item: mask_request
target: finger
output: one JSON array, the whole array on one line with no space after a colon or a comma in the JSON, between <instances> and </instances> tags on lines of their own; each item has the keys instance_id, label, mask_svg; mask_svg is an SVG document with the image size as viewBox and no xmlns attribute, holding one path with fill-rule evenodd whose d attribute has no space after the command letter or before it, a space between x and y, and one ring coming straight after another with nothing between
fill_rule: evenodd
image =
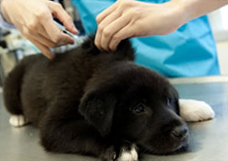
<instances>
[{"instance_id":1,"label":"finger","mask_svg":"<svg viewBox=\"0 0 228 161\"><path fill-rule=\"evenodd\" d=\"M119 1L116 2L112 5L99 14L98 15L96 18L97 24L98 24L103 21L103 18L104 20L106 16L107 16L111 13L115 11L118 5Z\"/></svg>"},{"instance_id":2,"label":"finger","mask_svg":"<svg viewBox=\"0 0 228 161\"><path fill-rule=\"evenodd\" d=\"M52 60L54 58L54 54L50 51L48 47L38 42L32 38L30 38L32 37L28 38L42 53L44 55L48 58Z\"/></svg>"},{"instance_id":3,"label":"finger","mask_svg":"<svg viewBox=\"0 0 228 161\"><path fill-rule=\"evenodd\" d=\"M110 42L114 34L116 33L126 26L130 22L131 18L127 13L126 15L119 18L114 21L108 25L107 26L103 31L103 33L101 33L101 36L100 45L103 50L108 50L106 51L110 50L109 45Z\"/></svg>"},{"instance_id":4,"label":"finger","mask_svg":"<svg viewBox=\"0 0 228 161\"><path fill-rule=\"evenodd\" d=\"M60 37L56 40L54 39L49 37L49 34L48 34L43 26L40 27L43 28L38 31L39 35L40 35L47 40L54 44L54 47L63 45L68 44L73 44L74 42L74 40L70 36L66 34L61 31L58 32L59 36ZM46 42L45 40L44 42Z\"/></svg>"},{"instance_id":5,"label":"finger","mask_svg":"<svg viewBox=\"0 0 228 161\"><path fill-rule=\"evenodd\" d=\"M103 50L101 46L101 37L104 26L105 27L104 25L108 23L103 23L103 25L98 24L104 21L103 20L107 17L105 16L107 16L114 11L115 11L118 5L117 3L118 1L111 6L98 15L96 18L98 26L97 32L95 37L95 41L94 42L97 47L99 50ZM110 17L114 18L118 15L116 14L115 13L114 15ZM110 19L109 19L105 22L110 22Z\"/></svg>"},{"instance_id":6,"label":"finger","mask_svg":"<svg viewBox=\"0 0 228 161\"><path fill-rule=\"evenodd\" d=\"M103 44L101 43L102 39L103 32L105 29L106 25L107 25L113 21L113 20L117 19L120 14L118 12L115 12L109 16L107 16L99 25L98 23L98 28L95 38L95 44L99 50L108 50L107 45L110 42L105 42L105 44ZM109 35L107 35L109 31L105 31L105 35L107 36ZM106 39L109 40L110 40L110 38Z\"/></svg>"},{"instance_id":7,"label":"finger","mask_svg":"<svg viewBox=\"0 0 228 161\"><path fill-rule=\"evenodd\" d=\"M43 15L42 19L40 19L40 23L43 27L47 34L49 39L53 41L54 43L59 44L59 43L61 44L73 44L74 42L74 40L68 35L63 33L57 26L54 22L53 18L52 17L51 13L46 13L48 14ZM63 42L64 40L64 43Z\"/></svg>"},{"instance_id":8,"label":"finger","mask_svg":"<svg viewBox=\"0 0 228 161\"><path fill-rule=\"evenodd\" d=\"M57 45L49 39L45 37L42 34L38 34L40 33L36 31L40 30L40 27L32 28L33 29L26 27L21 27L23 28L19 28L22 33L26 38L35 40L36 41L48 47L56 47Z\"/></svg>"},{"instance_id":9,"label":"finger","mask_svg":"<svg viewBox=\"0 0 228 161\"><path fill-rule=\"evenodd\" d=\"M98 24L98 28L100 26L107 26L108 25L117 19L120 18L122 13L119 12L119 11L115 11L117 12L114 12L109 15L105 18L104 18L100 24Z\"/></svg>"},{"instance_id":10,"label":"finger","mask_svg":"<svg viewBox=\"0 0 228 161\"><path fill-rule=\"evenodd\" d=\"M112 29L107 28L108 25L112 22L116 20L120 15L120 13L116 12L112 13L110 13L112 14L108 16L104 19L103 20L99 25L98 23L98 28L95 40L95 43L100 50L106 50L107 52L108 48L108 45L112 35L111 32ZM118 30L122 27L120 26L115 26L115 30Z\"/></svg>"},{"instance_id":11,"label":"finger","mask_svg":"<svg viewBox=\"0 0 228 161\"><path fill-rule=\"evenodd\" d=\"M96 46L99 50L102 50L101 43L101 30L100 32L101 28L98 28L95 38L94 42Z\"/></svg>"},{"instance_id":12,"label":"finger","mask_svg":"<svg viewBox=\"0 0 228 161\"><path fill-rule=\"evenodd\" d=\"M51 40L53 39L50 39L49 35L46 31L44 27L39 23L39 26L41 26L37 28L37 32L36 36L40 35L47 40L53 43L53 44L57 44L53 41ZM35 32L32 33L35 34Z\"/></svg>"},{"instance_id":13,"label":"finger","mask_svg":"<svg viewBox=\"0 0 228 161\"><path fill-rule=\"evenodd\" d=\"M47 34L49 39L53 42L59 45L60 44L73 44L74 42L74 40L68 35L63 33L57 26L52 19L52 17L48 16L47 17L42 19L41 21L42 25L45 30Z\"/></svg>"},{"instance_id":14,"label":"finger","mask_svg":"<svg viewBox=\"0 0 228 161\"><path fill-rule=\"evenodd\" d=\"M49 9L50 7L52 11L52 15L60 20L66 28L66 29L75 34L78 34L78 32L74 24L72 19L59 3L51 2L50 1Z\"/></svg>"},{"instance_id":15,"label":"finger","mask_svg":"<svg viewBox=\"0 0 228 161\"><path fill-rule=\"evenodd\" d=\"M30 36L36 41L41 43L41 44L51 48L57 47L57 45L53 42L42 35L38 33L37 34L31 35Z\"/></svg>"},{"instance_id":16,"label":"finger","mask_svg":"<svg viewBox=\"0 0 228 161\"><path fill-rule=\"evenodd\" d=\"M72 37L62 32L61 31L60 38L60 39L56 45L59 46L69 44L74 44L74 41Z\"/></svg>"},{"instance_id":17,"label":"finger","mask_svg":"<svg viewBox=\"0 0 228 161\"><path fill-rule=\"evenodd\" d=\"M117 49L118 45L121 41L121 40L125 40L124 39L133 37L135 34L135 27L129 23L128 25L123 28L115 34L113 35L112 39L111 39L109 44L109 48L111 51L115 51Z\"/></svg>"},{"instance_id":18,"label":"finger","mask_svg":"<svg viewBox=\"0 0 228 161\"><path fill-rule=\"evenodd\" d=\"M44 45L48 47L52 48L67 44L67 43L64 39L65 39L64 37L62 38L63 40L61 42L55 43L53 41L52 42L48 36L47 38L47 34L43 34L47 32L44 30L44 31L40 33L32 32L33 33L29 32L31 33L26 35L28 35L38 42L39 42ZM65 37L65 34L64 35Z\"/></svg>"},{"instance_id":19,"label":"finger","mask_svg":"<svg viewBox=\"0 0 228 161\"><path fill-rule=\"evenodd\" d=\"M51 41L49 36L40 22L41 21L37 18L33 18L32 20L26 20L27 22L25 23L26 25L19 29L23 32L24 35L25 33L25 36L30 37L32 36L34 38L38 36L39 35L41 35L47 39L49 39Z\"/></svg>"}]
</instances>

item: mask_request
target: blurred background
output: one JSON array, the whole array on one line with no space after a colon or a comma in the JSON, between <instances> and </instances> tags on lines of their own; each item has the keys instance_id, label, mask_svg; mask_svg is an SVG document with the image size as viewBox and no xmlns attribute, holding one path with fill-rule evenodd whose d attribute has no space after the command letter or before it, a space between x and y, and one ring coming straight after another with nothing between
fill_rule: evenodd
<instances>
[{"instance_id":1,"label":"blurred background","mask_svg":"<svg viewBox=\"0 0 228 161\"><path fill-rule=\"evenodd\" d=\"M23 37L17 30L11 29L6 29L0 28L0 87L4 79L7 74L15 65L20 60L27 55L39 53L39 50L30 42ZM219 61L221 71L221 75L228 76L228 19L228 5L222 8L209 14L209 17L214 36L216 41ZM71 6L71 1L69 0L60 1L64 7L74 20L77 27L80 31L80 35L83 39L84 33L85 33L76 9L75 7ZM55 49L55 52L61 52L72 48L72 46L65 46L60 48Z\"/></svg>"},{"instance_id":2,"label":"blurred background","mask_svg":"<svg viewBox=\"0 0 228 161\"><path fill-rule=\"evenodd\" d=\"M221 72L222 75L228 75L228 36L228 6L226 6L218 10L213 12L209 14L209 17L211 25L215 39L217 43L217 48Z\"/></svg>"}]
</instances>

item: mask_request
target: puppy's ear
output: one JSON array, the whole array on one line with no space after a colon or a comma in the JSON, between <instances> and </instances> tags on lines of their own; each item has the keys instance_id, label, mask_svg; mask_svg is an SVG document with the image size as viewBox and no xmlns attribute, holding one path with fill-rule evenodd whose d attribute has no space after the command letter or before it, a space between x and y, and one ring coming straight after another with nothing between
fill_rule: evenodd
<instances>
[{"instance_id":1,"label":"puppy's ear","mask_svg":"<svg viewBox=\"0 0 228 161\"><path fill-rule=\"evenodd\" d=\"M86 120L88 120L90 124L96 128L100 133L103 136L107 135L110 132L112 124L113 117L115 106L116 101L115 97L111 94L104 92L96 91L92 91L94 92L89 92L85 94L81 100L81 102L79 108L79 112L84 116Z\"/></svg>"}]
</instances>

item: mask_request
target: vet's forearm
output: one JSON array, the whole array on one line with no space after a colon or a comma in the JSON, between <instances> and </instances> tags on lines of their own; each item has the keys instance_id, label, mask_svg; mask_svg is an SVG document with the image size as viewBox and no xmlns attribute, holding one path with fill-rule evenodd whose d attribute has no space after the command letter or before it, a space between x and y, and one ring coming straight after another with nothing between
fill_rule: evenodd
<instances>
[{"instance_id":1,"label":"vet's forearm","mask_svg":"<svg viewBox=\"0 0 228 161\"><path fill-rule=\"evenodd\" d=\"M228 4L228 0L173 0L172 2L176 3L176 5L180 6L180 10L182 10L183 18L184 23L185 23L193 19L201 16L211 12L220 8Z\"/></svg>"}]
</instances>

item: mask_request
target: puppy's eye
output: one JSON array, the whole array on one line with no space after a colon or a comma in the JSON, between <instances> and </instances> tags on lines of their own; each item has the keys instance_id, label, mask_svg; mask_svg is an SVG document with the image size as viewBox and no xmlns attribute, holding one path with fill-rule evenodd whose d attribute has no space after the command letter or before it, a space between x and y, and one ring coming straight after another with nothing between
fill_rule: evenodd
<instances>
[{"instance_id":1,"label":"puppy's eye","mask_svg":"<svg viewBox=\"0 0 228 161\"><path fill-rule=\"evenodd\" d=\"M141 113L145 111L145 108L143 104L140 104L136 106L133 110L134 113Z\"/></svg>"}]
</instances>

